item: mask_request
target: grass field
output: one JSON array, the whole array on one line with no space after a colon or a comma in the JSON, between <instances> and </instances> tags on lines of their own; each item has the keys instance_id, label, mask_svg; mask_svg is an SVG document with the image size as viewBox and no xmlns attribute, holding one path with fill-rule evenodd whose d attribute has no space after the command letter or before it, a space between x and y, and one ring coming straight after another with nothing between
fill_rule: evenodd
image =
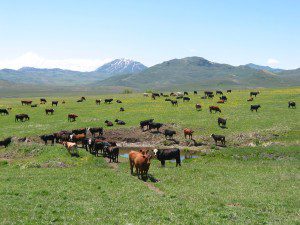
<instances>
[{"instance_id":1,"label":"grass field","mask_svg":"<svg viewBox=\"0 0 300 225\"><path fill-rule=\"evenodd\" d=\"M158 160L153 160L149 173L160 182L155 183L150 180L144 182L129 174L129 166L126 158L121 159L121 163L113 166L109 164L101 157L97 158L80 149L80 158L71 157L61 145L45 146L40 143L21 143L15 142L6 149L0 148L0 216L2 224L47 224L51 223L86 224L249 224L299 224L300 202L299 161L300 114L298 109L288 109L287 102L291 100L300 102L300 88L263 90L252 103L245 101L249 96L249 91L235 91L228 95L228 103L221 105L222 114L209 114L208 105L215 105L216 100L201 100L199 96L191 96L192 100L188 103L179 103L179 107L172 107L170 103L160 99L154 101L139 94L96 96L87 96L87 102L75 103L80 96L72 97L51 97L46 100L65 100L66 104L57 106L54 116L45 116L44 108L52 108L49 104L31 108L27 106L21 106L20 99L8 98L0 98L0 108L13 107L9 116L0 116L0 139L10 136L30 137L61 130L93 126L104 126L104 120L122 119L127 122L128 132L138 125L140 120L152 118L156 121L172 125L179 131L186 126L195 129L195 138L208 143L209 153L202 153L199 158L184 160L181 167L176 168L174 163L168 162L165 168L161 168ZM224 134L228 141L227 147L216 151L208 136L212 133ZM123 100L123 104L102 104L96 107L94 99L107 97ZM29 122L14 123L14 115L18 113L28 113L31 118ZM228 119L228 129L219 129L216 120L220 116ZM239 146L240 136L246 136L256 147ZM76 122L67 122L67 113L75 113L80 116ZM251 104L259 104L263 107L256 113L249 110ZM194 107L195 103L201 103L204 109L198 113ZM118 112L121 106L125 108L125 112ZM32 98L37 104L39 98Z\"/></svg>"}]
</instances>

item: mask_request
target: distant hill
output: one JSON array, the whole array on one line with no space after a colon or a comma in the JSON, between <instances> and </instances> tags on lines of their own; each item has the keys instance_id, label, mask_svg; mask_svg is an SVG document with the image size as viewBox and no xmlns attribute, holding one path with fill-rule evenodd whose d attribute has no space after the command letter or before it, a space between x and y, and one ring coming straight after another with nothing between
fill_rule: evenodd
<instances>
[{"instance_id":1,"label":"distant hill","mask_svg":"<svg viewBox=\"0 0 300 225\"><path fill-rule=\"evenodd\" d=\"M251 63L245 65L245 66L255 69L259 70L263 70L271 72L276 73L284 71L283 69L268 67L270 66L264 66L258 65Z\"/></svg>"},{"instance_id":2,"label":"distant hill","mask_svg":"<svg viewBox=\"0 0 300 225\"><path fill-rule=\"evenodd\" d=\"M139 62L133 61L134 60L122 59L117 59L113 61L106 64L105 64L97 69L96 72L102 73L103 74L114 75L119 74L117 75L126 74L135 74L141 72L147 68L146 66Z\"/></svg>"},{"instance_id":3,"label":"distant hill","mask_svg":"<svg viewBox=\"0 0 300 225\"><path fill-rule=\"evenodd\" d=\"M172 87L219 87L223 86L230 87L272 87L277 86L300 85L300 78L294 79L290 79L291 75L284 77L284 71L282 74L278 74L263 70L254 69L248 66L237 66L237 67L226 64L221 64L212 62L200 57L188 57L181 59L174 59L151 67L137 74L130 74L111 77L101 82L101 85L118 86L127 86L140 89L144 89L148 88L153 89L168 89ZM289 73L293 74L293 70Z\"/></svg>"}]
</instances>

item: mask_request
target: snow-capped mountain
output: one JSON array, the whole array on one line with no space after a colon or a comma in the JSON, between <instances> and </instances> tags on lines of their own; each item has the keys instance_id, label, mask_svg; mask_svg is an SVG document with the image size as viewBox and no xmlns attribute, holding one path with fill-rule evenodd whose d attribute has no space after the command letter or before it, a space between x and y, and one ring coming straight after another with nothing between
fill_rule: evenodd
<instances>
[{"instance_id":1,"label":"snow-capped mountain","mask_svg":"<svg viewBox=\"0 0 300 225\"><path fill-rule=\"evenodd\" d=\"M103 65L104 66L99 67L96 71L103 74L119 75L122 74L135 74L140 72L146 69L147 67L144 65L142 63L127 59L117 59L113 61Z\"/></svg>"}]
</instances>

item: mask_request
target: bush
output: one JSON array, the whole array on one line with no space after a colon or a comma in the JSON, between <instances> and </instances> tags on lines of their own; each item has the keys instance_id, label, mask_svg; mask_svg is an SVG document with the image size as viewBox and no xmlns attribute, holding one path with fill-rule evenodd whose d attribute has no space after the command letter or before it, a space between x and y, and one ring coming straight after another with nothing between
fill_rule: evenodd
<instances>
[{"instance_id":1,"label":"bush","mask_svg":"<svg viewBox=\"0 0 300 225\"><path fill-rule=\"evenodd\" d=\"M124 91L123 89L123 94L130 94L134 92L130 89L125 89Z\"/></svg>"}]
</instances>

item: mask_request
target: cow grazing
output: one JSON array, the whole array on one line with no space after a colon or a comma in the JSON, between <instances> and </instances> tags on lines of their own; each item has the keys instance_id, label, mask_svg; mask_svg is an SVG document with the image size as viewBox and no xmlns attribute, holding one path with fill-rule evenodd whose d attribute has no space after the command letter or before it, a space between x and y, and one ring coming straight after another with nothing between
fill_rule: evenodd
<instances>
[{"instance_id":1,"label":"cow grazing","mask_svg":"<svg viewBox=\"0 0 300 225\"><path fill-rule=\"evenodd\" d=\"M217 94L223 95L223 92L221 91L216 91L216 95L219 95Z\"/></svg>"},{"instance_id":2,"label":"cow grazing","mask_svg":"<svg viewBox=\"0 0 300 225\"><path fill-rule=\"evenodd\" d=\"M106 125L109 126L113 126L113 123L111 121L105 120Z\"/></svg>"},{"instance_id":3,"label":"cow grazing","mask_svg":"<svg viewBox=\"0 0 300 225\"><path fill-rule=\"evenodd\" d=\"M117 103L122 103L122 101L120 100L116 100Z\"/></svg>"},{"instance_id":4,"label":"cow grazing","mask_svg":"<svg viewBox=\"0 0 300 225\"><path fill-rule=\"evenodd\" d=\"M122 107L120 107L120 112L124 112L126 110Z\"/></svg>"},{"instance_id":5,"label":"cow grazing","mask_svg":"<svg viewBox=\"0 0 300 225\"><path fill-rule=\"evenodd\" d=\"M207 98L206 94L205 96L202 96L201 99L207 99Z\"/></svg>"},{"instance_id":6,"label":"cow grazing","mask_svg":"<svg viewBox=\"0 0 300 225\"><path fill-rule=\"evenodd\" d=\"M226 103L225 102L224 100L220 100L218 101L217 102L217 103L222 104Z\"/></svg>"},{"instance_id":7,"label":"cow grazing","mask_svg":"<svg viewBox=\"0 0 300 225\"><path fill-rule=\"evenodd\" d=\"M82 101L86 101L86 97L82 96L81 99Z\"/></svg>"},{"instance_id":8,"label":"cow grazing","mask_svg":"<svg viewBox=\"0 0 300 225\"><path fill-rule=\"evenodd\" d=\"M69 153L73 156L78 156L78 153L77 144L73 142L62 142L63 146L65 146Z\"/></svg>"},{"instance_id":9,"label":"cow grazing","mask_svg":"<svg viewBox=\"0 0 300 225\"><path fill-rule=\"evenodd\" d=\"M155 149L153 150L155 157L160 161L162 166L164 167L165 166L165 162L166 160L170 160L175 159L176 161L176 168L178 165L181 166L180 150L178 148L174 148L172 149L165 149L167 150Z\"/></svg>"},{"instance_id":10,"label":"cow grazing","mask_svg":"<svg viewBox=\"0 0 300 225\"><path fill-rule=\"evenodd\" d=\"M150 120L145 120L140 122L140 126L142 130L143 131L144 131L144 127L146 127L146 129L149 129L149 124L153 122L155 120L153 119L148 119Z\"/></svg>"},{"instance_id":11,"label":"cow grazing","mask_svg":"<svg viewBox=\"0 0 300 225\"><path fill-rule=\"evenodd\" d=\"M62 103L63 104L67 103L63 100Z\"/></svg>"},{"instance_id":12,"label":"cow grazing","mask_svg":"<svg viewBox=\"0 0 300 225\"><path fill-rule=\"evenodd\" d=\"M183 99L185 97L181 96L177 96L176 99Z\"/></svg>"},{"instance_id":13,"label":"cow grazing","mask_svg":"<svg viewBox=\"0 0 300 225\"><path fill-rule=\"evenodd\" d=\"M56 143L67 141L71 140L70 139L70 135L73 133L69 131L64 131L66 130L58 132L57 133L53 133L54 137L55 137Z\"/></svg>"},{"instance_id":14,"label":"cow grazing","mask_svg":"<svg viewBox=\"0 0 300 225\"><path fill-rule=\"evenodd\" d=\"M0 114L3 115L9 115L9 113L7 109L0 109Z\"/></svg>"},{"instance_id":15,"label":"cow grazing","mask_svg":"<svg viewBox=\"0 0 300 225\"><path fill-rule=\"evenodd\" d=\"M68 120L69 122L73 122L77 120L75 119L79 116L75 114L68 114Z\"/></svg>"},{"instance_id":16,"label":"cow grazing","mask_svg":"<svg viewBox=\"0 0 300 225\"><path fill-rule=\"evenodd\" d=\"M47 144L48 143L46 142L51 141L51 145L54 145L55 136L52 134L47 134L49 135L44 135L40 136L41 140L43 140L45 144L46 146Z\"/></svg>"},{"instance_id":17,"label":"cow grazing","mask_svg":"<svg viewBox=\"0 0 300 225\"><path fill-rule=\"evenodd\" d=\"M215 113L217 112L221 113L221 109L217 106L211 106L210 105L209 110L211 114L213 110Z\"/></svg>"},{"instance_id":18,"label":"cow grazing","mask_svg":"<svg viewBox=\"0 0 300 225\"><path fill-rule=\"evenodd\" d=\"M55 106L53 105L57 106L58 105L58 101L52 101L52 106Z\"/></svg>"},{"instance_id":19,"label":"cow grazing","mask_svg":"<svg viewBox=\"0 0 300 225\"><path fill-rule=\"evenodd\" d=\"M185 139L187 136L188 136L191 140L194 132L194 131L188 128L186 128L183 130Z\"/></svg>"},{"instance_id":20,"label":"cow grazing","mask_svg":"<svg viewBox=\"0 0 300 225\"><path fill-rule=\"evenodd\" d=\"M79 141L80 142L82 143L82 146L84 146L84 139L86 138L86 134L76 134L78 135L74 134L72 134L71 133L70 138L71 141L76 143L77 145Z\"/></svg>"},{"instance_id":21,"label":"cow grazing","mask_svg":"<svg viewBox=\"0 0 300 225\"><path fill-rule=\"evenodd\" d=\"M54 109L45 109L45 111L46 115L50 115L49 114L53 115L54 111Z\"/></svg>"},{"instance_id":22,"label":"cow grazing","mask_svg":"<svg viewBox=\"0 0 300 225\"><path fill-rule=\"evenodd\" d=\"M204 95L206 96L213 95L213 92L211 91L204 91Z\"/></svg>"},{"instance_id":23,"label":"cow grazing","mask_svg":"<svg viewBox=\"0 0 300 225\"><path fill-rule=\"evenodd\" d=\"M12 137L7 137L9 138L5 138L5 139L0 141L0 146L4 146L6 149L7 147L12 141Z\"/></svg>"},{"instance_id":24,"label":"cow grazing","mask_svg":"<svg viewBox=\"0 0 300 225\"><path fill-rule=\"evenodd\" d=\"M125 125L126 123L124 121L117 119L114 121L119 125Z\"/></svg>"},{"instance_id":25,"label":"cow grazing","mask_svg":"<svg viewBox=\"0 0 300 225\"><path fill-rule=\"evenodd\" d=\"M197 111L200 111L202 107L200 104L196 104L195 107Z\"/></svg>"},{"instance_id":26,"label":"cow grazing","mask_svg":"<svg viewBox=\"0 0 300 225\"><path fill-rule=\"evenodd\" d=\"M183 102L188 101L190 101L190 98L188 97L183 97Z\"/></svg>"},{"instance_id":27,"label":"cow grazing","mask_svg":"<svg viewBox=\"0 0 300 225\"><path fill-rule=\"evenodd\" d=\"M79 102L77 103L85 101L81 99L80 99L76 101Z\"/></svg>"},{"instance_id":28,"label":"cow grazing","mask_svg":"<svg viewBox=\"0 0 300 225\"><path fill-rule=\"evenodd\" d=\"M47 102L45 98L40 98L40 104L45 104Z\"/></svg>"},{"instance_id":29,"label":"cow grazing","mask_svg":"<svg viewBox=\"0 0 300 225\"><path fill-rule=\"evenodd\" d=\"M165 138L168 139L169 138L173 138L173 135L177 134L175 133L177 132L172 130L166 129L164 132Z\"/></svg>"},{"instance_id":30,"label":"cow grazing","mask_svg":"<svg viewBox=\"0 0 300 225\"><path fill-rule=\"evenodd\" d=\"M104 101L105 103L109 103L109 104L114 100L111 98L109 99L105 99Z\"/></svg>"},{"instance_id":31,"label":"cow grazing","mask_svg":"<svg viewBox=\"0 0 300 225\"><path fill-rule=\"evenodd\" d=\"M157 123L151 122L149 125L149 130L156 129L157 129L158 132L159 130L163 125L162 123Z\"/></svg>"},{"instance_id":32,"label":"cow grazing","mask_svg":"<svg viewBox=\"0 0 300 225\"><path fill-rule=\"evenodd\" d=\"M296 103L293 101L289 101L288 104L288 108L296 108Z\"/></svg>"},{"instance_id":33,"label":"cow grazing","mask_svg":"<svg viewBox=\"0 0 300 225\"><path fill-rule=\"evenodd\" d=\"M247 99L247 101L253 101L254 100L252 96L251 98Z\"/></svg>"},{"instance_id":34,"label":"cow grazing","mask_svg":"<svg viewBox=\"0 0 300 225\"><path fill-rule=\"evenodd\" d=\"M160 97L160 94L158 93L153 93L151 94L155 97Z\"/></svg>"},{"instance_id":35,"label":"cow grazing","mask_svg":"<svg viewBox=\"0 0 300 225\"><path fill-rule=\"evenodd\" d=\"M96 99L95 101L96 105L100 105L101 101L101 99Z\"/></svg>"},{"instance_id":36,"label":"cow grazing","mask_svg":"<svg viewBox=\"0 0 300 225\"><path fill-rule=\"evenodd\" d=\"M103 135L103 131L104 131L102 127L91 127L93 128L88 128L87 131L89 131L92 135L94 138L95 134L99 133L97 134L99 135Z\"/></svg>"},{"instance_id":37,"label":"cow grazing","mask_svg":"<svg viewBox=\"0 0 300 225\"><path fill-rule=\"evenodd\" d=\"M227 93L231 93L232 91L233 90L229 89L228 88Z\"/></svg>"},{"instance_id":38,"label":"cow grazing","mask_svg":"<svg viewBox=\"0 0 300 225\"><path fill-rule=\"evenodd\" d=\"M256 92L250 92L250 97L255 96L255 97L259 94L261 93L258 91Z\"/></svg>"},{"instance_id":39,"label":"cow grazing","mask_svg":"<svg viewBox=\"0 0 300 225\"><path fill-rule=\"evenodd\" d=\"M166 98L165 101L171 101L169 102L173 101L169 98Z\"/></svg>"},{"instance_id":40,"label":"cow grazing","mask_svg":"<svg viewBox=\"0 0 300 225\"><path fill-rule=\"evenodd\" d=\"M147 93L143 93L144 98L145 97L149 97L149 94Z\"/></svg>"},{"instance_id":41,"label":"cow grazing","mask_svg":"<svg viewBox=\"0 0 300 225\"><path fill-rule=\"evenodd\" d=\"M251 104L250 109L253 113L254 110L257 112L258 109L262 107L259 105L252 105Z\"/></svg>"},{"instance_id":42,"label":"cow grazing","mask_svg":"<svg viewBox=\"0 0 300 225\"><path fill-rule=\"evenodd\" d=\"M216 145L217 145L217 142L220 141L222 145L226 146L225 145L225 136L221 135L211 134L211 136L214 140Z\"/></svg>"},{"instance_id":43,"label":"cow grazing","mask_svg":"<svg viewBox=\"0 0 300 225\"><path fill-rule=\"evenodd\" d=\"M211 99L214 98L214 94L211 94L207 95L207 97Z\"/></svg>"},{"instance_id":44,"label":"cow grazing","mask_svg":"<svg viewBox=\"0 0 300 225\"><path fill-rule=\"evenodd\" d=\"M21 100L21 104L24 105L31 105L32 103L32 101L28 100Z\"/></svg>"},{"instance_id":45,"label":"cow grazing","mask_svg":"<svg viewBox=\"0 0 300 225\"><path fill-rule=\"evenodd\" d=\"M27 121L31 118L26 114L18 114L16 115L15 116L15 122L19 121L20 120L22 122Z\"/></svg>"},{"instance_id":46,"label":"cow grazing","mask_svg":"<svg viewBox=\"0 0 300 225\"><path fill-rule=\"evenodd\" d=\"M99 156L99 151L102 155L103 153L103 156L106 156L106 153L107 149L112 145L109 142L105 141L101 141L101 140L99 141L95 140L93 148L94 151L96 156Z\"/></svg>"},{"instance_id":47,"label":"cow grazing","mask_svg":"<svg viewBox=\"0 0 300 225\"><path fill-rule=\"evenodd\" d=\"M33 108L37 107L37 104L32 104L31 107Z\"/></svg>"},{"instance_id":48,"label":"cow grazing","mask_svg":"<svg viewBox=\"0 0 300 225\"><path fill-rule=\"evenodd\" d=\"M218 125L221 126L219 125L226 126L227 119L224 119L219 117L218 120Z\"/></svg>"},{"instance_id":49,"label":"cow grazing","mask_svg":"<svg viewBox=\"0 0 300 225\"><path fill-rule=\"evenodd\" d=\"M169 95L165 94L164 93L163 97L169 97Z\"/></svg>"},{"instance_id":50,"label":"cow grazing","mask_svg":"<svg viewBox=\"0 0 300 225\"><path fill-rule=\"evenodd\" d=\"M227 101L227 97L223 95L223 96L220 97L220 101L221 100Z\"/></svg>"},{"instance_id":51,"label":"cow grazing","mask_svg":"<svg viewBox=\"0 0 300 225\"><path fill-rule=\"evenodd\" d=\"M185 90L184 95L188 95L188 91L187 93Z\"/></svg>"},{"instance_id":52,"label":"cow grazing","mask_svg":"<svg viewBox=\"0 0 300 225\"><path fill-rule=\"evenodd\" d=\"M178 101L176 100L171 100L172 107L173 106L178 106Z\"/></svg>"},{"instance_id":53,"label":"cow grazing","mask_svg":"<svg viewBox=\"0 0 300 225\"><path fill-rule=\"evenodd\" d=\"M194 91L194 95L197 95L199 93L196 91Z\"/></svg>"}]
</instances>

